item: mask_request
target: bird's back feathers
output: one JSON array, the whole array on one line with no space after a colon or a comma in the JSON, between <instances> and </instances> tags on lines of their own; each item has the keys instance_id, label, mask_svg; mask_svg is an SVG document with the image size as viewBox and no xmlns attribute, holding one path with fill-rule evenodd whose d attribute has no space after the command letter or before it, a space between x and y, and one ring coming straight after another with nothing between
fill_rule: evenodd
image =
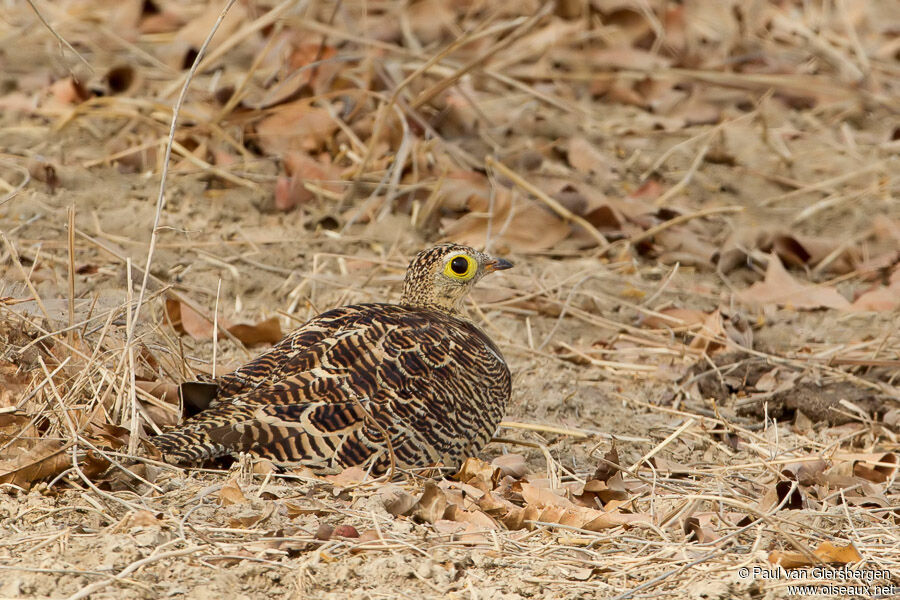
<instances>
[{"instance_id":1,"label":"bird's back feathers","mask_svg":"<svg viewBox=\"0 0 900 600\"><path fill-rule=\"evenodd\" d=\"M208 408L175 429L151 440L169 463L197 463L226 454L249 451L280 464L299 464L329 470L357 464L381 473L388 467L392 451L399 467L420 467L438 463L454 468L487 443L501 419L510 394L510 374L497 346L476 326L463 318L437 310L390 304L363 304L333 309L314 318L262 355L231 373L216 379L217 393Z\"/></svg>"}]
</instances>

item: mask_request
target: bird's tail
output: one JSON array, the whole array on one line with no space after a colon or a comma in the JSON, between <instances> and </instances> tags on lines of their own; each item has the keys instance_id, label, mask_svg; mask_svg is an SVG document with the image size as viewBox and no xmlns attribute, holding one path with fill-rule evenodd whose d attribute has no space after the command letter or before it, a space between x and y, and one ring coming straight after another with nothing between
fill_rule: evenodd
<instances>
[{"instance_id":1,"label":"bird's tail","mask_svg":"<svg viewBox=\"0 0 900 600\"><path fill-rule=\"evenodd\" d=\"M227 404L205 410L201 414L189 419L177 428L150 439L150 443L161 453L164 461L173 464L198 464L232 453L235 448L215 440L210 433L219 428L251 418L253 411L251 407Z\"/></svg>"}]
</instances>

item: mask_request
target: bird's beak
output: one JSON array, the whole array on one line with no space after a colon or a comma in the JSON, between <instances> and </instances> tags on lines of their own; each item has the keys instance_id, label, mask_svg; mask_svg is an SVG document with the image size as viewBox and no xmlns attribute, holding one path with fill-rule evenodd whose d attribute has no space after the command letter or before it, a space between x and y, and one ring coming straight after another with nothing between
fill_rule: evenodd
<instances>
[{"instance_id":1,"label":"bird's beak","mask_svg":"<svg viewBox=\"0 0 900 600\"><path fill-rule=\"evenodd\" d=\"M485 263L485 267L484 269L486 273L490 273L496 271L509 269L515 266L507 260L500 258L493 258Z\"/></svg>"}]
</instances>

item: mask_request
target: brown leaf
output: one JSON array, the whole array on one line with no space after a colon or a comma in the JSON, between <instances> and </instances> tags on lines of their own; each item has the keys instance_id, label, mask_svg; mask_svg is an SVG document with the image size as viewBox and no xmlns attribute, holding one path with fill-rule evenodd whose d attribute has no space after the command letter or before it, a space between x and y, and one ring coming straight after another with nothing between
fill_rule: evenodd
<instances>
[{"instance_id":1,"label":"brown leaf","mask_svg":"<svg viewBox=\"0 0 900 600\"><path fill-rule=\"evenodd\" d=\"M644 318L641 324L645 327L655 329L688 327L692 328L701 325L708 318L708 313L700 310L685 308L671 307L655 311L659 314L651 314Z\"/></svg>"},{"instance_id":2,"label":"brown leaf","mask_svg":"<svg viewBox=\"0 0 900 600\"><path fill-rule=\"evenodd\" d=\"M80 467L82 471L87 478L92 480L107 471L111 463L100 455L92 450L89 450L80 462Z\"/></svg>"},{"instance_id":3,"label":"brown leaf","mask_svg":"<svg viewBox=\"0 0 900 600\"><path fill-rule=\"evenodd\" d=\"M328 475L323 478L330 482L336 487L349 487L362 482L365 480L367 475L365 470L358 466L354 466L343 469L340 473L334 475Z\"/></svg>"},{"instance_id":4,"label":"brown leaf","mask_svg":"<svg viewBox=\"0 0 900 600\"><path fill-rule=\"evenodd\" d=\"M141 20L139 26L140 32L145 34L162 33L170 33L176 31L183 25L183 21L180 15L170 10L164 9L160 12L146 13Z\"/></svg>"},{"instance_id":5,"label":"brown leaf","mask_svg":"<svg viewBox=\"0 0 900 600\"><path fill-rule=\"evenodd\" d=\"M619 457L615 441L613 440L609 449L604 455L604 459L609 462L600 461L591 479L606 482L613 476L621 471L615 465L620 465Z\"/></svg>"},{"instance_id":6,"label":"brown leaf","mask_svg":"<svg viewBox=\"0 0 900 600\"><path fill-rule=\"evenodd\" d=\"M782 474L790 478L795 480L802 485L807 486L815 484L828 466L826 461L820 459L818 460L787 464L782 469Z\"/></svg>"},{"instance_id":7,"label":"brown leaf","mask_svg":"<svg viewBox=\"0 0 900 600\"><path fill-rule=\"evenodd\" d=\"M591 225L601 231L617 231L622 229L625 221L624 217L617 208L615 202L608 201L588 207L583 216Z\"/></svg>"},{"instance_id":8,"label":"brown leaf","mask_svg":"<svg viewBox=\"0 0 900 600\"><path fill-rule=\"evenodd\" d=\"M645 242L638 245L638 250L650 250L659 251L658 260L666 264L673 264L678 263L697 266L702 268L711 263L716 253L717 248L699 231L688 226L677 226L657 233L653 237L653 243L651 247ZM668 211L666 218L674 217L679 214L675 211Z\"/></svg>"},{"instance_id":9,"label":"brown leaf","mask_svg":"<svg viewBox=\"0 0 900 600\"><path fill-rule=\"evenodd\" d=\"M202 315L183 302L173 299L166 299L165 304L166 315L178 333L186 334L197 340L207 340L213 338L213 321ZM219 318L219 326L223 327L244 344L250 346L266 343L270 344L279 341L283 336L278 318L272 317L255 325L243 324L234 325L224 318Z\"/></svg>"},{"instance_id":10,"label":"brown leaf","mask_svg":"<svg viewBox=\"0 0 900 600\"><path fill-rule=\"evenodd\" d=\"M228 521L229 527L241 529L248 529L257 525L262 521L266 519L269 515L262 513L261 514L245 515L230 517Z\"/></svg>"},{"instance_id":11,"label":"brown leaf","mask_svg":"<svg viewBox=\"0 0 900 600\"><path fill-rule=\"evenodd\" d=\"M503 498L498 494L493 491L483 495L477 500L477 506L489 516L500 517L504 516L510 511L517 508L512 502Z\"/></svg>"},{"instance_id":12,"label":"brown leaf","mask_svg":"<svg viewBox=\"0 0 900 600\"><path fill-rule=\"evenodd\" d=\"M619 161L601 152L583 137L575 137L569 140L567 159L570 165L579 173L594 175L598 181L608 181L613 179L613 169Z\"/></svg>"},{"instance_id":13,"label":"brown leaf","mask_svg":"<svg viewBox=\"0 0 900 600\"><path fill-rule=\"evenodd\" d=\"M165 304L165 310L168 318L177 332L183 334L187 334L191 337L198 340L211 339L213 332L213 321L205 317L187 305L177 300L171 299L166 299Z\"/></svg>"},{"instance_id":14,"label":"brown leaf","mask_svg":"<svg viewBox=\"0 0 900 600\"><path fill-rule=\"evenodd\" d=\"M852 303L851 310L856 311L891 311L900 307L900 264L893 271L889 280L889 285L877 287L862 294Z\"/></svg>"},{"instance_id":15,"label":"brown leaf","mask_svg":"<svg viewBox=\"0 0 900 600\"><path fill-rule=\"evenodd\" d=\"M258 474L265 475L271 473L277 473L278 469L272 461L260 458L254 460L251 469L254 474Z\"/></svg>"},{"instance_id":16,"label":"brown leaf","mask_svg":"<svg viewBox=\"0 0 900 600\"><path fill-rule=\"evenodd\" d=\"M725 331L723 320L718 308L706 317L694 337L689 344L689 348L702 352L709 353L724 346L723 339L727 337Z\"/></svg>"},{"instance_id":17,"label":"brown leaf","mask_svg":"<svg viewBox=\"0 0 900 600\"><path fill-rule=\"evenodd\" d=\"M533 529L534 525L526 522L538 520L541 515L541 509L535 506L528 506L524 507L515 507L500 518L501 522L510 530L518 530L527 527Z\"/></svg>"},{"instance_id":18,"label":"brown leaf","mask_svg":"<svg viewBox=\"0 0 900 600\"><path fill-rule=\"evenodd\" d=\"M289 502L284 502L282 506L283 506L288 518L292 519L301 516L310 515L323 516L330 513L330 511L320 508L305 507Z\"/></svg>"},{"instance_id":19,"label":"brown leaf","mask_svg":"<svg viewBox=\"0 0 900 600\"><path fill-rule=\"evenodd\" d=\"M490 541L485 532L485 528L467 521L457 521L443 519L436 521L433 525L435 531L441 534L451 536L457 541L470 544L479 544L486 543Z\"/></svg>"},{"instance_id":20,"label":"brown leaf","mask_svg":"<svg viewBox=\"0 0 900 600\"><path fill-rule=\"evenodd\" d=\"M248 502L248 500L242 491L236 480L230 479L222 488L219 492L218 496L222 506L226 506Z\"/></svg>"},{"instance_id":21,"label":"brown leaf","mask_svg":"<svg viewBox=\"0 0 900 600\"><path fill-rule=\"evenodd\" d=\"M175 405L179 405L178 385L170 382L152 381L147 381L139 380L135 382L135 386L153 396L164 402Z\"/></svg>"},{"instance_id":22,"label":"brown leaf","mask_svg":"<svg viewBox=\"0 0 900 600\"><path fill-rule=\"evenodd\" d=\"M61 441L57 440L43 439L25 451L16 455L14 459L0 461L0 484L6 483L28 489L34 482L55 476L69 468L72 464L72 458L66 451L69 446Z\"/></svg>"},{"instance_id":23,"label":"brown leaf","mask_svg":"<svg viewBox=\"0 0 900 600\"><path fill-rule=\"evenodd\" d=\"M338 124L326 109L312 106L310 100L301 100L277 106L268 110L269 115L256 125L257 138L260 146L268 155L285 155L291 152L309 152L318 150L329 140L338 128Z\"/></svg>"},{"instance_id":24,"label":"brown leaf","mask_svg":"<svg viewBox=\"0 0 900 600\"><path fill-rule=\"evenodd\" d=\"M594 68L603 70L614 69L631 69L648 70L657 69L669 66L671 61L657 53L623 46L600 49L586 53L585 57Z\"/></svg>"},{"instance_id":25,"label":"brown leaf","mask_svg":"<svg viewBox=\"0 0 900 600\"><path fill-rule=\"evenodd\" d=\"M273 344L281 340L283 336L278 317L272 317L254 325L242 324L233 325L226 329L244 344L248 346L252 346L262 344Z\"/></svg>"},{"instance_id":26,"label":"brown leaf","mask_svg":"<svg viewBox=\"0 0 900 600\"><path fill-rule=\"evenodd\" d=\"M224 0L217 0L206 4L203 11L192 19L178 31L175 37L177 41L197 51L204 42L213 26L219 18L226 3ZM241 3L234 3L224 17L215 35L210 42L209 50L219 46L249 20L248 8Z\"/></svg>"},{"instance_id":27,"label":"brown leaf","mask_svg":"<svg viewBox=\"0 0 900 600\"><path fill-rule=\"evenodd\" d=\"M151 512L147 510L139 510L130 513L124 518L122 522L125 529L144 528L161 528L164 523Z\"/></svg>"},{"instance_id":28,"label":"brown leaf","mask_svg":"<svg viewBox=\"0 0 900 600\"><path fill-rule=\"evenodd\" d=\"M416 505L417 500L413 495L398 487L394 486L389 486L381 491L382 502L386 510L394 516L406 514Z\"/></svg>"},{"instance_id":29,"label":"brown leaf","mask_svg":"<svg viewBox=\"0 0 900 600\"><path fill-rule=\"evenodd\" d=\"M523 482L521 486L521 493L526 505L531 505L539 507L554 506L565 507L569 507L573 506L572 502L566 498L559 495L549 488L535 485Z\"/></svg>"},{"instance_id":30,"label":"brown leaf","mask_svg":"<svg viewBox=\"0 0 900 600\"><path fill-rule=\"evenodd\" d=\"M499 469L502 475L517 478L523 477L527 472L527 467L524 455L510 453L502 455L497 457L491 461L491 465Z\"/></svg>"},{"instance_id":31,"label":"brown leaf","mask_svg":"<svg viewBox=\"0 0 900 600\"><path fill-rule=\"evenodd\" d=\"M854 563L862 560L862 556L852 543L842 546L836 546L828 541L823 541L812 553L824 563L835 564L845 564ZM791 552L771 551L768 557L769 563L778 564L785 569L791 569L801 567L811 566L815 563L803 554L798 552Z\"/></svg>"},{"instance_id":32,"label":"brown leaf","mask_svg":"<svg viewBox=\"0 0 900 600\"><path fill-rule=\"evenodd\" d=\"M475 457L469 457L463 464L456 476L458 480L485 492L489 491L493 489L493 479L495 467Z\"/></svg>"},{"instance_id":33,"label":"brown leaf","mask_svg":"<svg viewBox=\"0 0 900 600\"><path fill-rule=\"evenodd\" d=\"M596 508L598 500L608 511L611 503L616 502L622 503L627 500L628 494L625 488L621 472L617 472L605 481L594 479L587 481L584 485L581 493L573 498L581 505Z\"/></svg>"},{"instance_id":34,"label":"brown leaf","mask_svg":"<svg viewBox=\"0 0 900 600\"><path fill-rule=\"evenodd\" d=\"M751 305L765 305L772 304L802 309L832 308L848 309L851 304L832 287L799 283L786 271L777 255L771 254L764 281L754 283L751 287L736 294L738 300Z\"/></svg>"},{"instance_id":35,"label":"brown leaf","mask_svg":"<svg viewBox=\"0 0 900 600\"><path fill-rule=\"evenodd\" d=\"M775 486L777 501L776 505L780 505L783 509L790 510L802 510L806 505L804 494L799 486L790 481L778 481Z\"/></svg>"},{"instance_id":36,"label":"brown leaf","mask_svg":"<svg viewBox=\"0 0 900 600\"><path fill-rule=\"evenodd\" d=\"M359 546L363 546L367 543L383 539L375 529L369 529L360 533L359 537L357 538L356 543L350 550L350 554L357 554L366 551L366 548L362 548Z\"/></svg>"},{"instance_id":37,"label":"brown leaf","mask_svg":"<svg viewBox=\"0 0 900 600\"><path fill-rule=\"evenodd\" d=\"M521 198L514 199L508 188L498 188L495 195L493 212L487 212L490 193L485 188L484 195L469 201L470 210L474 211L446 224L443 239L476 247L484 247L489 227L491 231L491 242L497 246L505 248L512 252L532 252L551 248L567 237L571 231L571 227L548 209L534 201Z\"/></svg>"},{"instance_id":38,"label":"brown leaf","mask_svg":"<svg viewBox=\"0 0 900 600\"><path fill-rule=\"evenodd\" d=\"M886 453L873 462L882 463L877 465L871 465L861 462L854 463L853 470L854 475L876 483L881 483L890 479L897 470L898 456L893 453Z\"/></svg>"},{"instance_id":39,"label":"brown leaf","mask_svg":"<svg viewBox=\"0 0 900 600\"><path fill-rule=\"evenodd\" d=\"M425 485L425 490L409 514L415 519L432 524L442 518L447 507L448 502L445 492L432 481L428 480Z\"/></svg>"},{"instance_id":40,"label":"brown leaf","mask_svg":"<svg viewBox=\"0 0 900 600\"><path fill-rule=\"evenodd\" d=\"M561 506L545 506L536 517L532 520L559 524L592 531L596 531L641 521L648 522L650 518L646 515L627 515L617 511L607 512L585 507L571 505L567 507Z\"/></svg>"},{"instance_id":41,"label":"brown leaf","mask_svg":"<svg viewBox=\"0 0 900 600\"><path fill-rule=\"evenodd\" d=\"M40 433L33 423L33 418L26 415L11 413L1 413L0 418L0 455L0 459L12 460L23 451L33 447L40 442Z\"/></svg>"},{"instance_id":42,"label":"brown leaf","mask_svg":"<svg viewBox=\"0 0 900 600\"><path fill-rule=\"evenodd\" d=\"M82 83L73 77L70 76L53 83L50 87L50 91L59 102L65 104L78 104L90 98L90 94L86 89Z\"/></svg>"},{"instance_id":43,"label":"brown leaf","mask_svg":"<svg viewBox=\"0 0 900 600\"><path fill-rule=\"evenodd\" d=\"M333 84L335 76L340 73L341 65L330 61L338 52L334 46L324 46L317 42L310 42L298 33L285 32L281 37L293 45L292 51L285 61L283 53L269 53L262 62L274 71L279 70L285 73L285 77L275 82L261 93L254 93L252 89L246 89L241 104L246 107L258 111L296 100L304 96L309 96L311 87L316 93L311 95L323 94L327 91L322 84ZM313 62L319 62L314 68L303 68L311 66ZM279 44L282 40L276 37L275 44Z\"/></svg>"},{"instance_id":44,"label":"brown leaf","mask_svg":"<svg viewBox=\"0 0 900 600\"><path fill-rule=\"evenodd\" d=\"M717 513L699 513L689 517L684 521L683 528L684 533L687 534L687 541L695 541L701 543L707 543L715 541L718 537L712 527L711 522L712 518Z\"/></svg>"},{"instance_id":45,"label":"brown leaf","mask_svg":"<svg viewBox=\"0 0 900 600\"><path fill-rule=\"evenodd\" d=\"M156 481L160 473L160 468L155 466L144 463L140 463L128 466L128 473L116 469L109 472L103 483L108 486L111 491L126 491L135 492L140 494L149 493L152 489L150 486L135 478L130 473L140 477L152 484ZM160 459L151 452L148 452L151 458Z\"/></svg>"},{"instance_id":46,"label":"brown leaf","mask_svg":"<svg viewBox=\"0 0 900 600\"><path fill-rule=\"evenodd\" d=\"M466 529L467 525L461 522L445 519L438 519L432 524L436 532L444 535L460 533Z\"/></svg>"},{"instance_id":47,"label":"brown leaf","mask_svg":"<svg viewBox=\"0 0 900 600\"><path fill-rule=\"evenodd\" d=\"M323 155L323 160L319 160L306 153L292 152L283 158L287 178L280 178L275 188L275 209L287 212L297 206L302 206L315 198L315 194L307 188L305 184L309 183L338 194L343 189L340 184L341 176L341 169L331 164L327 154Z\"/></svg>"},{"instance_id":48,"label":"brown leaf","mask_svg":"<svg viewBox=\"0 0 900 600\"><path fill-rule=\"evenodd\" d=\"M499 524L486 514L480 510L464 510L460 509L455 511L453 518L458 521L471 524L482 530L492 530L499 529Z\"/></svg>"}]
</instances>

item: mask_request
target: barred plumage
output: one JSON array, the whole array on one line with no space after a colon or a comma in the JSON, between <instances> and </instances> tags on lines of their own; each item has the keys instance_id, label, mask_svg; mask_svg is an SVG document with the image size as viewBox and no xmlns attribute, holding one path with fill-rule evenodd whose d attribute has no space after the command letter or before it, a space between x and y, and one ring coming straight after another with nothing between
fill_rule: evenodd
<instances>
[{"instance_id":1,"label":"barred plumage","mask_svg":"<svg viewBox=\"0 0 900 600\"><path fill-rule=\"evenodd\" d=\"M476 454L490 439L504 413L511 392L510 373L498 348L483 331L459 313L459 303L485 273L512 267L510 263L456 244L443 244L419 253L408 267L401 304L362 304L337 308L316 316L255 360L216 380L216 395L208 407L176 429L151 439L166 461L173 463L196 463L245 450L280 464L303 465L324 471L359 465L381 474L388 468L392 451L398 467L422 467L439 464L456 469L466 457Z\"/></svg>"}]
</instances>

